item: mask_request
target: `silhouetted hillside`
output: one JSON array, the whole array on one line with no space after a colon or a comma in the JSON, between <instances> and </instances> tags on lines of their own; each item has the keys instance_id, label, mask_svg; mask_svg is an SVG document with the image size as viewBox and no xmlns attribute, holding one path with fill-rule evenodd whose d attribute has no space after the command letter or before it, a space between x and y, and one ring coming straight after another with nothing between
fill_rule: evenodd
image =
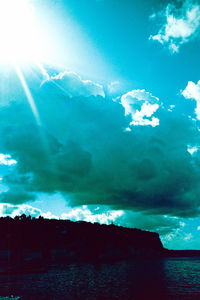
<instances>
[{"instance_id":1,"label":"silhouetted hillside","mask_svg":"<svg viewBox=\"0 0 200 300\"><path fill-rule=\"evenodd\" d=\"M4 218L0 218L0 262L7 260L12 263L35 260L50 261L57 261L86 260L97 261L118 259L155 256L162 255L163 247L158 234L146 231L115 226L116 225L101 225L97 223L94 224L82 221L78 222L74 222L66 220L45 219L41 217L37 219L23 215L14 219L8 217Z\"/></svg>"}]
</instances>

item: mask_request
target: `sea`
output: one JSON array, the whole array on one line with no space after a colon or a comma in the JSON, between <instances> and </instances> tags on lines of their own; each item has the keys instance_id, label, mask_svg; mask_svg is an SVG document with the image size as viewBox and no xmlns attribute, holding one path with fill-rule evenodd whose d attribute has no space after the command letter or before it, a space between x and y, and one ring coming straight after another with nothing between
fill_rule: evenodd
<instances>
[{"instance_id":1,"label":"sea","mask_svg":"<svg viewBox=\"0 0 200 300\"><path fill-rule=\"evenodd\" d=\"M163 300L166 299L200 299L200 258L175 258L126 260L117 262L92 264L93 263L71 263L53 264L45 271L41 273L15 274L6 275L0 274L0 299L47 300L62 300L66 299L75 300L116 299L146 300L157 299Z\"/></svg>"}]
</instances>

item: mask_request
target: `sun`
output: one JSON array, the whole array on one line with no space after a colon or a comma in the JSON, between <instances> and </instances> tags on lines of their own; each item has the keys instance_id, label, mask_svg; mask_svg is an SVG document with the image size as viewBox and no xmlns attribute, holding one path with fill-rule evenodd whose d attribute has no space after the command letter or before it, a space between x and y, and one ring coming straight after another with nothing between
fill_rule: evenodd
<instances>
[{"instance_id":1,"label":"sun","mask_svg":"<svg viewBox=\"0 0 200 300\"><path fill-rule=\"evenodd\" d=\"M31 93L31 91L23 74L23 66L28 63L31 66L36 64L39 69L43 72L43 66L42 64L44 56L44 45L42 37L40 33L41 29L37 21L35 13L35 9L29 0L0 0L0 67L4 66L12 65L20 81L29 104L38 126L41 125L39 113L37 109L36 103Z\"/></svg>"},{"instance_id":2,"label":"sun","mask_svg":"<svg viewBox=\"0 0 200 300\"><path fill-rule=\"evenodd\" d=\"M29 0L0 0L0 62L7 63L13 63L21 64L25 62L30 62L41 61L42 57L44 53L44 48L39 28L37 22L33 5L31 4Z\"/></svg>"}]
</instances>

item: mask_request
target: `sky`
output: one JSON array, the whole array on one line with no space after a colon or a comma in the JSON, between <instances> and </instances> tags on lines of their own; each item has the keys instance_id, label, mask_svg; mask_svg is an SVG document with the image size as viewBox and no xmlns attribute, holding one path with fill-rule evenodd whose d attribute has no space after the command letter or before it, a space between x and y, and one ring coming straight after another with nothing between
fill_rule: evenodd
<instances>
[{"instance_id":1,"label":"sky","mask_svg":"<svg viewBox=\"0 0 200 300\"><path fill-rule=\"evenodd\" d=\"M24 213L36 217L40 215L49 218L80 220L137 228L158 232L164 246L170 249L200 249L200 150L200 62L199 58L200 46L200 2L189 0L166 1L148 0L81 0L77 1L71 0L9 0L0 2L0 36L1 40L0 59L0 216L16 216Z\"/></svg>"}]
</instances>

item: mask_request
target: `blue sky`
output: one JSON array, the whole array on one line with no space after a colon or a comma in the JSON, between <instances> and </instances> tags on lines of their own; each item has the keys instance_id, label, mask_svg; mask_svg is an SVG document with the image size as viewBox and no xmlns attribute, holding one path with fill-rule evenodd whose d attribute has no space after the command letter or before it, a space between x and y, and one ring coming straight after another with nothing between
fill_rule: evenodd
<instances>
[{"instance_id":1,"label":"blue sky","mask_svg":"<svg viewBox=\"0 0 200 300\"><path fill-rule=\"evenodd\" d=\"M0 96L1 100L0 113L0 161L1 193L0 214L13 216L23 213L39 216L96 222L133 227L159 232L165 247L173 249L199 249L200 241L199 201L200 159L199 153L200 141L200 63L199 59L200 41L200 3L196 1L136 1L88 0L72 1L56 0L34 1L20 0L16 6L16 1L8 0L7 4L1 4L0 34L3 46L0 51Z\"/></svg>"}]
</instances>

